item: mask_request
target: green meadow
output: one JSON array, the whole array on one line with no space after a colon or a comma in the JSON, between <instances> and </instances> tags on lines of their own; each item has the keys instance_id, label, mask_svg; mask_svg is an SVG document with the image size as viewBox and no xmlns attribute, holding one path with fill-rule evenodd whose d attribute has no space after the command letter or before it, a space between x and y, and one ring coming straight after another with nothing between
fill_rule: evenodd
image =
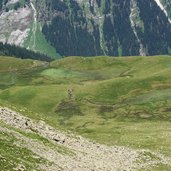
<instances>
[{"instance_id":1,"label":"green meadow","mask_svg":"<svg viewBox=\"0 0 171 171\"><path fill-rule=\"evenodd\" d=\"M37 120L42 120L59 129L66 130L70 130L101 143L112 145L120 145L141 149L149 149L156 152L160 152L171 158L171 65L171 56L154 56L152 57L120 57L116 58L112 57L68 57L54 61L50 63L28 60L23 60L10 57L0 57L0 105L10 107L18 111L22 110L23 114ZM168 166L158 166L161 168Z\"/></svg>"}]
</instances>

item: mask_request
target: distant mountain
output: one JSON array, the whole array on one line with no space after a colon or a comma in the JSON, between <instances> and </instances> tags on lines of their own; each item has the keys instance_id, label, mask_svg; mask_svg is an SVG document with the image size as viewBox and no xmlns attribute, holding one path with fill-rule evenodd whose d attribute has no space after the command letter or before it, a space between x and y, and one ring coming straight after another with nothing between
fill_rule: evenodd
<instances>
[{"instance_id":1,"label":"distant mountain","mask_svg":"<svg viewBox=\"0 0 171 171\"><path fill-rule=\"evenodd\" d=\"M118 56L139 55L143 56L148 55L167 54L171 53L171 0L45 0L47 1L39 0L35 1L23 0L0 0L0 41L18 45L34 50L42 52L54 57L60 57L56 52L63 56L72 56L76 55L81 56L88 56L105 55Z\"/></svg>"}]
</instances>

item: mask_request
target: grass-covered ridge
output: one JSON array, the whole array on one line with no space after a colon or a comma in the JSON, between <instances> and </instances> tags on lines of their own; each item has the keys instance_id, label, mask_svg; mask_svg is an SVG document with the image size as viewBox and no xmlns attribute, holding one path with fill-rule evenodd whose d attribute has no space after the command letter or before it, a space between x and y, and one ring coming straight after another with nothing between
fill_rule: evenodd
<instances>
[{"instance_id":1,"label":"grass-covered ridge","mask_svg":"<svg viewBox=\"0 0 171 171\"><path fill-rule=\"evenodd\" d=\"M171 128L170 124L171 118L171 80L170 76L171 70L171 56L155 56L153 57L127 57L123 58L103 57L86 58L80 57L69 57L51 62L49 65L39 65L39 67L28 67L28 70L23 70L23 66L27 63L25 60L17 61L13 59L18 64L12 65L17 67L16 71L11 74L13 74L10 78L11 70L6 60L0 58L0 75L4 74L4 69L6 75L0 83L1 87L0 94L0 105L13 106L17 110L25 108L25 114L35 119L41 119L54 126L63 129L69 129L85 136L106 144L130 146L134 148L146 148L166 154L167 156L171 156ZM18 68L20 62L24 64L20 67ZM34 61L29 61L28 66ZM5 58L10 62L11 58ZM8 84L10 80L12 83Z\"/></svg>"}]
</instances>

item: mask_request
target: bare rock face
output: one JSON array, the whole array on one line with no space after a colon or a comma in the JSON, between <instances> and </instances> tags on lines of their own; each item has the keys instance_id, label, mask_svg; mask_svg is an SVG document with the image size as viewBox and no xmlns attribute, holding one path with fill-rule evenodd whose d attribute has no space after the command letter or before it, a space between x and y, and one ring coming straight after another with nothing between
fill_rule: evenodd
<instances>
[{"instance_id":1,"label":"bare rock face","mask_svg":"<svg viewBox=\"0 0 171 171\"><path fill-rule=\"evenodd\" d=\"M23 44L29 34L31 21L32 21L33 16L31 8L27 5L21 6L22 7L15 5L20 1L18 0L9 0L0 10L0 41L6 43L13 44L21 46L23 46Z\"/></svg>"},{"instance_id":2,"label":"bare rock face","mask_svg":"<svg viewBox=\"0 0 171 171\"><path fill-rule=\"evenodd\" d=\"M19 2L19 0L8 0L7 5L6 3L7 6L12 5L13 5Z\"/></svg>"}]
</instances>

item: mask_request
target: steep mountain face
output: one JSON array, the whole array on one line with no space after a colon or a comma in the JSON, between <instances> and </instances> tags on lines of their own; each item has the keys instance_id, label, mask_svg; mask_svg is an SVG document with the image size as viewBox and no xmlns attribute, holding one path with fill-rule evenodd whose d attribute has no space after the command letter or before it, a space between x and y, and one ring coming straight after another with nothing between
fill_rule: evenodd
<instances>
[{"instance_id":1,"label":"steep mountain face","mask_svg":"<svg viewBox=\"0 0 171 171\"><path fill-rule=\"evenodd\" d=\"M10 44L23 45L24 41L28 35L29 33L29 25L31 24L32 18L32 12L28 5L30 3L26 1L23 3L18 2L20 1L14 0L9 1L1 0L0 23L0 39L2 42L6 42Z\"/></svg>"},{"instance_id":2,"label":"steep mountain face","mask_svg":"<svg viewBox=\"0 0 171 171\"><path fill-rule=\"evenodd\" d=\"M48 53L56 50L59 54L66 56L77 55L82 56L105 55L119 56L136 55L147 55L166 54L170 53L171 45L171 0L108 0L46 0L26 1L14 0L1 0L1 10L0 23L0 40L4 42L13 43L33 49L41 51L47 49L46 53ZM40 44L45 46L40 46Z\"/></svg>"},{"instance_id":3,"label":"steep mountain face","mask_svg":"<svg viewBox=\"0 0 171 171\"><path fill-rule=\"evenodd\" d=\"M38 20L39 12L37 9L35 1L25 0L0 0L0 40L1 42L18 45L32 50L41 52L46 54L55 58L59 56L56 52L55 48L50 45L45 38L45 37L42 32L43 20ZM39 1L40 6L41 5L41 1Z\"/></svg>"}]
</instances>

